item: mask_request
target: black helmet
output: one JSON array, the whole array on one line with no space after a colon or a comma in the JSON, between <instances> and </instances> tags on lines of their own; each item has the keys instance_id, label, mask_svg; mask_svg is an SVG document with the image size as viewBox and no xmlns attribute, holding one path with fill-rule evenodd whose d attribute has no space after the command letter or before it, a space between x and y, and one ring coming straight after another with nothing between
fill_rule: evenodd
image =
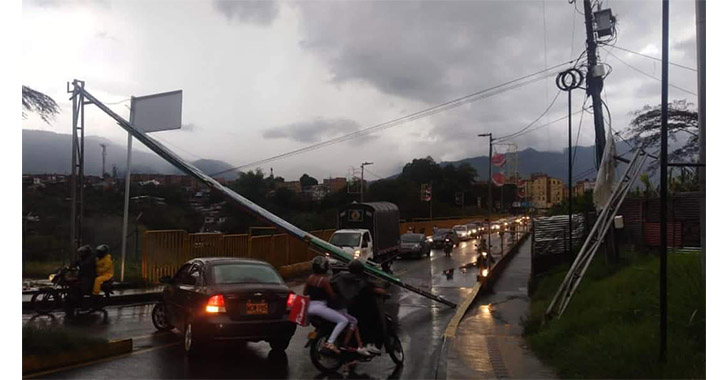
<instances>
[{"instance_id":1,"label":"black helmet","mask_svg":"<svg viewBox=\"0 0 728 380\"><path fill-rule=\"evenodd\" d=\"M349 261L348 268L349 272L357 274L363 273L364 269L364 264L359 260L355 259L350 262Z\"/></svg>"},{"instance_id":2,"label":"black helmet","mask_svg":"<svg viewBox=\"0 0 728 380\"><path fill-rule=\"evenodd\" d=\"M92 252L92 249L90 245L86 245L79 247L77 251L80 257L85 257Z\"/></svg>"},{"instance_id":3,"label":"black helmet","mask_svg":"<svg viewBox=\"0 0 728 380\"><path fill-rule=\"evenodd\" d=\"M103 244L96 247L96 252L98 257L102 257L106 255L109 251L109 249L108 245Z\"/></svg>"},{"instance_id":4,"label":"black helmet","mask_svg":"<svg viewBox=\"0 0 728 380\"><path fill-rule=\"evenodd\" d=\"M316 256L312 261L312 269L315 274L326 274L329 268L329 264L328 259L322 256Z\"/></svg>"}]
</instances>

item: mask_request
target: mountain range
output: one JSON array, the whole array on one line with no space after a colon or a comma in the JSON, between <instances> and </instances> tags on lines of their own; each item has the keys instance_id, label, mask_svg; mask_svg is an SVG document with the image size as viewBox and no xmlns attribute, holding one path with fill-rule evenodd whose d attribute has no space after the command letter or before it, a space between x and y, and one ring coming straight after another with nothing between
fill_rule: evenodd
<instances>
[{"instance_id":1,"label":"mountain range","mask_svg":"<svg viewBox=\"0 0 728 380\"><path fill-rule=\"evenodd\" d=\"M72 154L71 147L71 135L47 131L22 129L22 173L27 174L70 174ZM84 140L84 151L85 155L84 172L88 175L100 176L102 169L102 144L106 144L106 173L112 174L115 166L119 175L125 172L126 164L126 146L122 146L102 137L94 136L86 136ZM155 154L132 149L132 173L160 174L182 174L180 171ZM234 166L222 161L206 159L190 162L207 174L213 174L230 169ZM238 177L234 170L220 176L229 179L234 179Z\"/></svg>"},{"instance_id":2,"label":"mountain range","mask_svg":"<svg viewBox=\"0 0 728 380\"><path fill-rule=\"evenodd\" d=\"M518 177L527 179L532 174L541 173L564 180L568 179L568 149L558 152L547 151L543 152L530 148L518 152L517 159ZM596 178L596 160L595 145L590 146L578 146L575 150L572 174L574 180L592 179ZM468 163L478 171L478 180L488 180L489 160L488 156L479 156L450 162L440 162L441 166L452 164L456 166L463 163ZM630 146L625 142L617 140L615 149L619 156L630 151ZM505 171L506 165L499 167L493 166L492 172ZM514 159L515 155L508 155L507 159ZM630 154L623 156L629 159Z\"/></svg>"},{"instance_id":3,"label":"mountain range","mask_svg":"<svg viewBox=\"0 0 728 380\"><path fill-rule=\"evenodd\" d=\"M71 166L71 135L46 131L24 129L22 137L22 170L24 174L43 174L48 173L69 174ZM561 152L543 152L528 148L518 152L518 173L520 178L526 178L535 173L544 173L552 177L566 179L568 175L567 163L568 157L566 148ZM126 165L126 147L97 136L85 136L85 173L89 175L100 175L102 164L102 143L107 145L106 172L112 174L115 165L119 176L124 172ZM181 172L155 154L133 150L133 173L166 174L181 174ZM573 173L574 180L596 177L595 164L595 146L579 146L576 150ZM488 178L488 156L478 156L450 162L441 162L440 165L468 163L478 171L478 178L483 180ZM210 175L234 167L224 161L205 159L201 159L191 163ZM629 145L622 141L618 141L616 148L618 155L629 151ZM221 176L227 179L236 179L237 171L231 171ZM501 169L494 166L493 173Z\"/></svg>"}]
</instances>

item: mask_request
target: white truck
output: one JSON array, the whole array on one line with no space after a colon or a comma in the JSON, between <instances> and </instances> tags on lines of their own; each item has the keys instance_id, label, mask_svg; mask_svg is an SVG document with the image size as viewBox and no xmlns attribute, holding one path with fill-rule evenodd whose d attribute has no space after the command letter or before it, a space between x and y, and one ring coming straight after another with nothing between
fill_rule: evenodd
<instances>
[{"instance_id":1,"label":"white truck","mask_svg":"<svg viewBox=\"0 0 728 380\"><path fill-rule=\"evenodd\" d=\"M330 237L329 242L345 250L357 259L366 260L380 264L386 269L393 259L397 257L400 243L399 224L399 212L397 206L388 202L371 202L369 203L352 203L339 211L337 219L337 231ZM340 263L332 262L332 267L340 266Z\"/></svg>"}]
</instances>

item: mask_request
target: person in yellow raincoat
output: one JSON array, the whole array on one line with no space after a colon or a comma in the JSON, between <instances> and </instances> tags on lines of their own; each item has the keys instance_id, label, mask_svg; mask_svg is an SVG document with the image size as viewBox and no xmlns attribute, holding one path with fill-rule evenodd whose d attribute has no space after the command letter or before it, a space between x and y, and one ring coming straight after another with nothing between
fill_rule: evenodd
<instances>
[{"instance_id":1,"label":"person in yellow raincoat","mask_svg":"<svg viewBox=\"0 0 728 380\"><path fill-rule=\"evenodd\" d=\"M100 296L101 284L113 277L114 267L110 252L109 251L109 246L101 244L96 249L97 256L96 263L96 277L94 282L93 291L93 296Z\"/></svg>"}]
</instances>

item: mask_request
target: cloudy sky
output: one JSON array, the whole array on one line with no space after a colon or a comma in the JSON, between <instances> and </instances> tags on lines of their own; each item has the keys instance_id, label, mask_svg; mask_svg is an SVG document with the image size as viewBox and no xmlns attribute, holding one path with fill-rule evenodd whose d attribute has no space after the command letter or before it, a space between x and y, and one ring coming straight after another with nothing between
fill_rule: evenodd
<instances>
[{"instance_id":1,"label":"cloudy sky","mask_svg":"<svg viewBox=\"0 0 728 380\"><path fill-rule=\"evenodd\" d=\"M271 2L193 1L71 1L27 0L22 3L21 71L23 84L50 95L62 105L63 113L49 126L34 115L23 121L23 128L71 133L71 118L66 81L84 79L88 90L123 116L128 115L126 98L179 89L184 90L183 131L155 132L154 136L187 159L210 158L241 166L367 128L573 60L583 52L585 36L582 1L570 5L567 0L529 1L366 2L362 1ZM364 161L375 162L367 176L389 176L413 158L430 155L437 160L455 160L487 153L483 140L474 135L491 131L496 137L519 131L542 114L558 94L553 75L539 80L539 76L485 93L482 99L372 134L260 165L266 172L272 167L276 174L293 180L306 172L317 178L346 175L348 170ZM610 46L599 49L600 60L612 66L602 94L611 112L613 128L618 131L627 127L631 112L660 100L660 81L660 63ZM619 23L616 46L656 57L660 57L661 3L657 1L603 1L603 8L611 8ZM550 110L532 128L553 123L512 140L520 149L561 150L567 146L566 121L554 122L567 114L566 93L561 93ZM671 61L695 69L695 21L693 0L671 1ZM697 74L691 70L670 66L670 98L697 102ZM103 136L124 145L126 133L98 110L87 108L87 134ZM594 144L593 119L585 112L578 144ZM584 91L574 92L574 111L584 102ZM579 116L574 119L575 135Z\"/></svg>"}]
</instances>

